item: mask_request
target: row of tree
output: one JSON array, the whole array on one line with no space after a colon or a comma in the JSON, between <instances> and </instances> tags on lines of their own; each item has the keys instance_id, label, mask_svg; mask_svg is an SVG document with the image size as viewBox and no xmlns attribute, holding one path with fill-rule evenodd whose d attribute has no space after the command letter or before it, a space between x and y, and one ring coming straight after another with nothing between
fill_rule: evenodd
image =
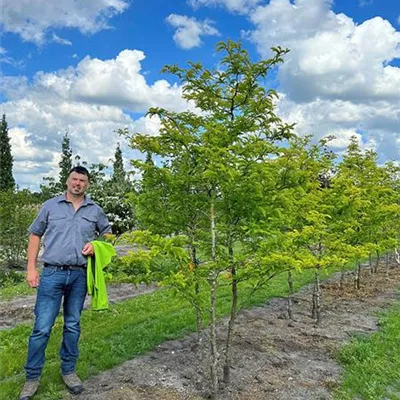
<instances>
[{"instance_id":1,"label":"row of tree","mask_svg":"<svg viewBox=\"0 0 400 400\"><path fill-rule=\"evenodd\" d=\"M184 98L196 106L196 111L174 112L159 108L150 109L149 116L157 115L161 120L162 126L159 137L141 133L120 132L129 137L132 148L146 154L147 160L134 160L133 164L142 174L139 190L132 196L139 230L123 235L123 239L138 246L136 251L122 258L122 270L135 281L156 281L173 286L193 305L196 312L198 329L210 320L211 377L213 397L217 397L219 386L219 363L221 350L217 346L216 323L217 286L229 284L231 289L231 312L224 346L223 381L229 384L232 358L231 342L240 301L240 287L245 282L256 291L278 274L286 273L292 291L292 271L315 270L315 284L312 315L317 324L321 319L320 270L333 267L344 269L354 263L357 267L354 285L357 290L360 286L360 264L368 257L378 260L396 246L399 238L398 227L400 213L399 168L394 164L379 165L375 151L362 151L356 137L352 138L346 154L340 159L329 149L330 137L315 143L310 136L301 138L293 134L293 126L283 122L275 113L276 92L265 87L267 76L282 60L288 50L273 48L273 58L253 63L239 42L218 43L217 51L223 55L217 69L210 70L197 63L190 63L187 69L174 65L165 67L164 71L175 75L184 87ZM288 305L289 317L292 312L289 300Z\"/></svg>"}]
</instances>

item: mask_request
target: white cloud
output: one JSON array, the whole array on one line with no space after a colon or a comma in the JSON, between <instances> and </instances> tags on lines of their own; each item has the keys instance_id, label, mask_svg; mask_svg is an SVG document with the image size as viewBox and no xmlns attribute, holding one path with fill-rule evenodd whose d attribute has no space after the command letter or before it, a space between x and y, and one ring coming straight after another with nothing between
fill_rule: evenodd
<instances>
[{"instance_id":1,"label":"white cloud","mask_svg":"<svg viewBox=\"0 0 400 400\"><path fill-rule=\"evenodd\" d=\"M284 91L299 101L309 101L319 96L358 100L366 97L384 99L388 97L400 98L400 93L397 89L400 84L400 69L387 64L400 56L400 34L389 22L377 16L359 25L343 14L336 14L330 9L332 1L320 0L296 0L294 4L287 0L272 0L270 4L259 8L250 16L257 28L250 33L250 38L255 42L260 53L265 57L271 54L270 47L280 45L292 49L282 70L280 76Z\"/></svg>"},{"instance_id":2,"label":"white cloud","mask_svg":"<svg viewBox=\"0 0 400 400\"><path fill-rule=\"evenodd\" d=\"M181 97L182 88L177 85L170 85L166 80L159 80L150 85L141 73L140 61L144 59L144 54L136 50L124 50L115 59L105 60L93 59L86 57L77 66L51 73L38 72L30 83L25 77L6 77L2 82L7 101L2 104L2 111L6 114L9 127L13 154L15 159L14 170L17 181L24 186L40 184L42 176L53 174L57 170L62 137L65 131L69 132L73 152L90 163L106 163L114 155L116 143L121 140L126 153L127 144L114 132L118 129L127 127L130 132L157 134L160 123L158 119L145 117L134 120L130 113L145 113L150 106L159 106L177 110L185 110L190 106Z\"/></svg>"},{"instance_id":3,"label":"white cloud","mask_svg":"<svg viewBox=\"0 0 400 400\"><path fill-rule=\"evenodd\" d=\"M400 33L386 20L376 17L357 24L349 17L343 14L336 14L332 9L333 0L272 0L266 5L258 7L248 15L256 27L245 35L255 43L260 54L264 57L271 57L270 47L279 45L291 49L290 53L286 56L284 65L280 67L278 75L280 85L279 90L285 94L279 104L280 112L292 122L297 122L297 131L301 134L312 133L318 138L331 134L337 135L335 146L338 148L345 145L352 133L362 135L364 145L369 148L374 146L383 160L400 158L399 145L400 131L400 68L391 64L393 60L400 58Z\"/></svg>"},{"instance_id":4,"label":"white cloud","mask_svg":"<svg viewBox=\"0 0 400 400\"><path fill-rule=\"evenodd\" d=\"M2 0L2 17L1 26L5 32L11 32L19 35L23 40L40 45L53 37L50 34L52 29L61 28L74 28L78 29L85 34L92 34L104 29L109 28L108 21L112 17L125 11L128 6L128 0L87 0L83 1L69 0L59 0L55 1L41 0Z\"/></svg>"},{"instance_id":5,"label":"white cloud","mask_svg":"<svg viewBox=\"0 0 400 400\"><path fill-rule=\"evenodd\" d=\"M19 69L22 69L24 66L25 65L23 61L18 61L16 60L12 57L6 54L9 52L3 47L0 46L0 72L1 70L1 64L9 64ZM1 81L0 84L1 86Z\"/></svg>"},{"instance_id":6,"label":"white cloud","mask_svg":"<svg viewBox=\"0 0 400 400\"><path fill-rule=\"evenodd\" d=\"M151 117L150 116L146 116L139 118L136 122L135 120L134 129L132 132L137 133L147 134L153 136L157 136L161 127L161 123L160 118L156 115Z\"/></svg>"},{"instance_id":7,"label":"white cloud","mask_svg":"<svg viewBox=\"0 0 400 400\"><path fill-rule=\"evenodd\" d=\"M60 37L54 33L53 33L52 37L52 41L59 44L63 45L72 46L72 42L66 39L64 39Z\"/></svg>"},{"instance_id":8,"label":"white cloud","mask_svg":"<svg viewBox=\"0 0 400 400\"><path fill-rule=\"evenodd\" d=\"M374 148L378 153L382 162L389 160L400 160L400 149L399 145L400 139L400 102L395 103L388 101L378 101L367 104L340 100L318 99L305 103L297 103L280 93L281 98L278 104L278 112L286 122L296 123L295 132L300 135L313 134L316 140L333 134L336 138L331 144L339 153L345 150L352 135L362 138L363 148Z\"/></svg>"},{"instance_id":9,"label":"white cloud","mask_svg":"<svg viewBox=\"0 0 400 400\"><path fill-rule=\"evenodd\" d=\"M196 9L202 6L220 6L224 7L230 11L235 13L246 14L258 4L262 0L188 0L188 4L192 6L195 10Z\"/></svg>"},{"instance_id":10,"label":"white cloud","mask_svg":"<svg viewBox=\"0 0 400 400\"><path fill-rule=\"evenodd\" d=\"M201 36L219 36L220 34L216 28L212 27L213 21L208 20L202 21L198 21L194 18L191 18L186 16L174 14L170 14L165 20L173 27L177 29L173 37L173 38L178 47L185 49L190 49L195 47L199 47L202 43Z\"/></svg>"}]
</instances>

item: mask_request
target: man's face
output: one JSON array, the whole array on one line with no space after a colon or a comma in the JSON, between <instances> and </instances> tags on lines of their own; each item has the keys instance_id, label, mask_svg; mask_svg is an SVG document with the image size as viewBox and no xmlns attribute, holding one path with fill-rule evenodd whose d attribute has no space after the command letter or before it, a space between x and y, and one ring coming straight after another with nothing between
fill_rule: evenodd
<instances>
[{"instance_id":1,"label":"man's face","mask_svg":"<svg viewBox=\"0 0 400 400\"><path fill-rule=\"evenodd\" d=\"M89 185L88 178L86 175L75 172L72 172L69 176L67 180L67 190L71 195L75 196L79 196L85 193Z\"/></svg>"}]
</instances>

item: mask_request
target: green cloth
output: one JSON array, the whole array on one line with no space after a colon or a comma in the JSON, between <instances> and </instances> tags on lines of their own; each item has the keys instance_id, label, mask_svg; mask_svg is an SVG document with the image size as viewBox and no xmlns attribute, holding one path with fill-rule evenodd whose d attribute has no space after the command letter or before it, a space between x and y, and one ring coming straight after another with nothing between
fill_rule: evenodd
<instances>
[{"instance_id":1,"label":"green cloth","mask_svg":"<svg viewBox=\"0 0 400 400\"><path fill-rule=\"evenodd\" d=\"M113 246L109 243L101 241L92 241L91 243L94 249L94 256L89 256L87 264L87 286L88 294L92 296L91 306L93 310L101 310L108 309L108 302L107 289L103 270L111 261L112 257L116 255L116 252Z\"/></svg>"}]
</instances>

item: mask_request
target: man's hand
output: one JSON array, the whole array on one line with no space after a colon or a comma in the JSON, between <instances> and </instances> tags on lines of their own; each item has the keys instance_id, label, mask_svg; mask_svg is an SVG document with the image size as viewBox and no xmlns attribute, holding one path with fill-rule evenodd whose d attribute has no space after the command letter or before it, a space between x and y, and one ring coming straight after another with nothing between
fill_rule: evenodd
<instances>
[{"instance_id":1,"label":"man's hand","mask_svg":"<svg viewBox=\"0 0 400 400\"><path fill-rule=\"evenodd\" d=\"M94 254L94 249L92 244L91 243L87 243L83 248L82 250L82 254L85 256L93 256Z\"/></svg>"},{"instance_id":2,"label":"man's hand","mask_svg":"<svg viewBox=\"0 0 400 400\"><path fill-rule=\"evenodd\" d=\"M39 274L37 269L35 268L28 268L27 273L26 281L31 288L36 288L39 284Z\"/></svg>"}]
</instances>

